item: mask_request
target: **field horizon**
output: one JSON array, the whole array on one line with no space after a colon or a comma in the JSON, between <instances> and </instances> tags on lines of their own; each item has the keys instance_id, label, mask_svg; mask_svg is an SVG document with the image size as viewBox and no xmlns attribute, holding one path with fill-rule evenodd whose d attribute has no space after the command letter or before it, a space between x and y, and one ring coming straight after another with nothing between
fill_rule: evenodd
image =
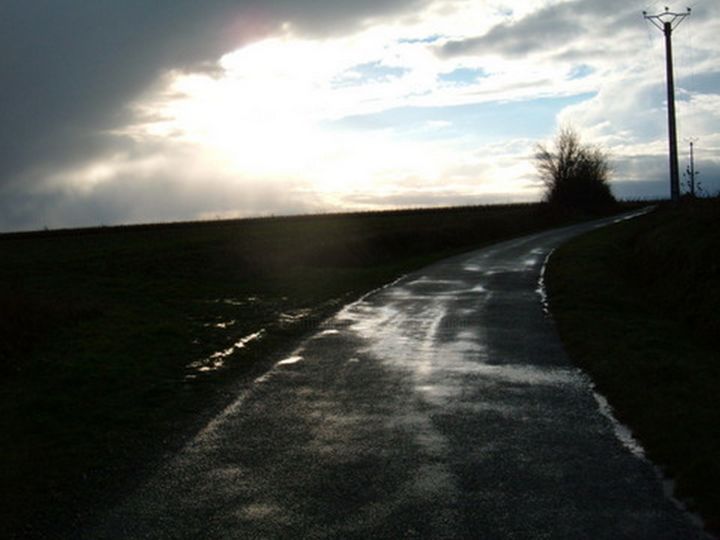
<instances>
[{"instance_id":1,"label":"field horizon","mask_svg":"<svg viewBox=\"0 0 720 540\"><path fill-rule=\"evenodd\" d=\"M239 217L228 217L147 221L108 224L50 227L0 231L0 237L49 236L72 234L91 234L113 230L124 230L158 228L177 228L197 226L207 227L269 221L303 220L321 218L354 217L358 218L375 215L400 215L421 213L450 212L466 209L478 209L524 207L534 206L541 207L546 206L546 202L542 200L535 201L486 203L428 206L414 206L380 209L335 211L262 215L251 215ZM662 204L670 200L662 197L616 199L620 205ZM573 213L567 209L566 213Z\"/></svg>"}]
</instances>

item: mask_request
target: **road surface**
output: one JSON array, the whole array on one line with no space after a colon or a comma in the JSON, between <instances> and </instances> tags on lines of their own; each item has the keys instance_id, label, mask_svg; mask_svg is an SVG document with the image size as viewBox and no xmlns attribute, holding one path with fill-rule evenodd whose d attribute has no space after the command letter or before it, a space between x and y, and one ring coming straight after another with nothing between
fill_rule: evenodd
<instances>
[{"instance_id":1,"label":"road surface","mask_svg":"<svg viewBox=\"0 0 720 540\"><path fill-rule=\"evenodd\" d=\"M692 539L704 536L665 495L654 467L617 436L618 428L599 405L589 380L568 361L537 287L544 261L551 250L570 237L596 226L597 222L521 238L440 262L410 275L344 308L270 371L241 390L236 401L131 496L79 537L88 538L319 538L634 539Z\"/></svg>"}]
</instances>

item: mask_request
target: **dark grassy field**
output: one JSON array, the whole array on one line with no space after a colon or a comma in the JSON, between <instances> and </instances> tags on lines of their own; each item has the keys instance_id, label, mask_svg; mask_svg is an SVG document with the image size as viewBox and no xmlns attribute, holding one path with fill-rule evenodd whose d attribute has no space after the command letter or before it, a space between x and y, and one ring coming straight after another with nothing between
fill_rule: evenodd
<instances>
[{"instance_id":1,"label":"dark grassy field","mask_svg":"<svg viewBox=\"0 0 720 540\"><path fill-rule=\"evenodd\" d=\"M710 529L720 532L720 407L718 401L720 384L720 199L702 200L676 208L662 208L647 216L586 235L564 246L551 258L547 278L552 310L562 337L573 359L588 371L602 393L607 396L618 417L632 428L652 459L676 482L677 494L705 517Z\"/></svg>"},{"instance_id":2,"label":"dark grassy field","mask_svg":"<svg viewBox=\"0 0 720 540\"><path fill-rule=\"evenodd\" d=\"M0 536L28 537L70 525L80 509L110 502L158 456L177 445L202 423L203 417L227 402L232 385L267 368L278 354L342 304L409 271L444 256L569 221L572 216L554 217L543 205L515 205L106 228L0 235L0 434L0 486Z\"/></svg>"}]
</instances>

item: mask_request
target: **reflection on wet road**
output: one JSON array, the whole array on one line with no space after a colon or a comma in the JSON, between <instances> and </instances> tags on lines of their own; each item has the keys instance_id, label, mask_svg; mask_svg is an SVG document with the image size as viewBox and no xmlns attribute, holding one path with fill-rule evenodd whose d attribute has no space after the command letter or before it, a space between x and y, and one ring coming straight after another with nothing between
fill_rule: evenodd
<instances>
[{"instance_id":1,"label":"reflection on wet road","mask_svg":"<svg viewBox=\"0 0 720 540\"><path fill-rule=\"evenodd\" d=\"M664 494L651 465L623 445L606 411L601 411L588 381L566 358L537 291L540 271L548 254L558 243L593 226L586 224L511 241L433 265L342 309L289 357L278 361L273 369L242 389L238 399L128 499L83 536L98 538L433 538L686 539L703 537Z\"/></svg>"}]
</instances>

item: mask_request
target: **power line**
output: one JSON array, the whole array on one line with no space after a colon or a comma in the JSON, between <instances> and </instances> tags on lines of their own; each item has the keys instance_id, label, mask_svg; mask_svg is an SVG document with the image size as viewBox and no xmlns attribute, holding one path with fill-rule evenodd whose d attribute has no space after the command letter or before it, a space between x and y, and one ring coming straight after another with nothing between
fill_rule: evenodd
<instances>
[{"instance_id":1,"label":"power line","mask_svg":"<svg viewBox=\"0 0 720 540\"><path fill-rule=\"evenodd\" d=\"M676 125L674 77L673 72L672 47L672 32L692 12L689 7L685 13L671 12L667 6L664 11L656 15L649 15L644 10L643 17L663 32L665 36L667 88L668 116L670 182L671 200L676 203L679 201L680 191Z\"/></svg>"}]
</instances>

